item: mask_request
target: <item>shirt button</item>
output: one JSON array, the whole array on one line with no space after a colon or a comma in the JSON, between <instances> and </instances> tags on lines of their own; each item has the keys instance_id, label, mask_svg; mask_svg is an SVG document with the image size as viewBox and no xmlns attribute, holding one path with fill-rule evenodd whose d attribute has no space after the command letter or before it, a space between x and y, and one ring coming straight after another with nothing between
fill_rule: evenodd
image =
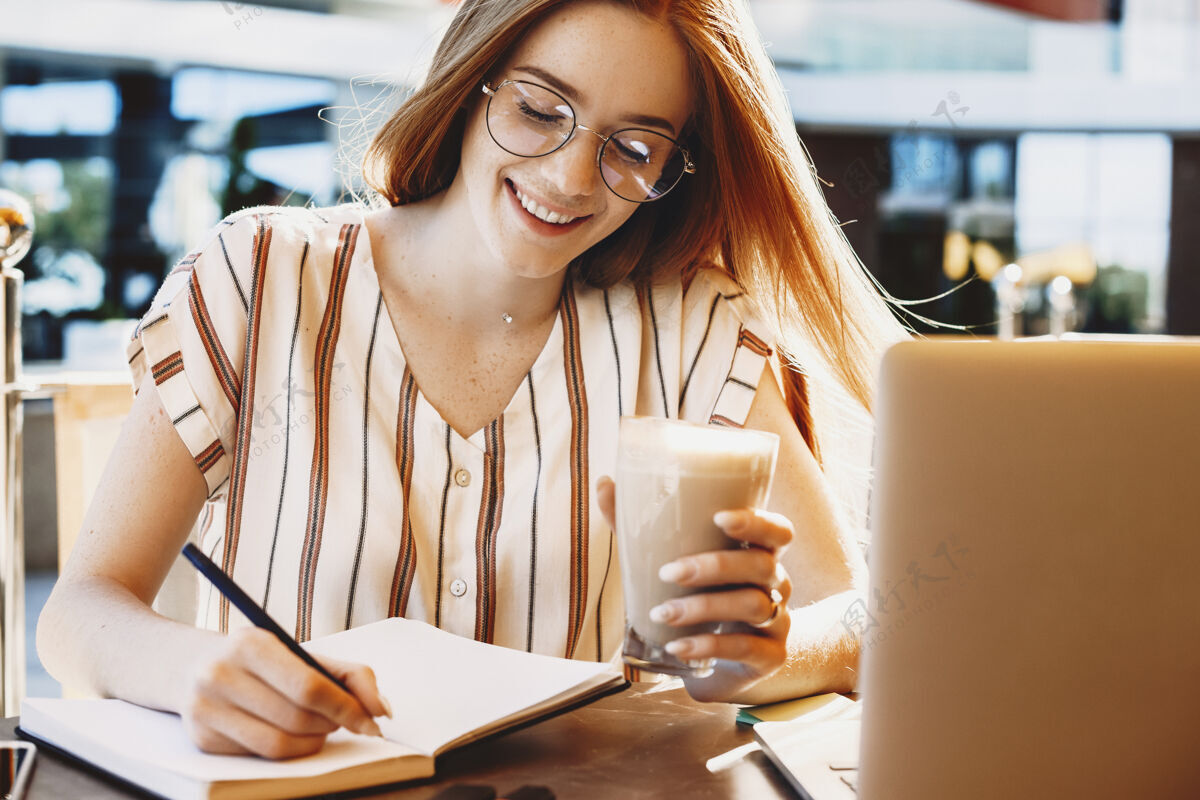
<instances>
[{"instance_id":1,"label":"shirt button","mask_svg":"<svg viewBox=\"0 0 1200 800\"><path fill-rule=\"evenodd\" d=\"M461 579L454 579L450 585L450 591L453 596L457 597L461 597L467 593L467 585L465 581Z\"/></svg>"},{"instance_id":2,"label":"shirt button","mask_svg":"<svg viewBox=\"0 0 1200 800\"><path fill-rule=\"evenodd\" d=\"M469 486L471 480L471 476L468 470L461 468L454 473L454 480L459 487L465 487Z\"/></svg>"}]
</instances>

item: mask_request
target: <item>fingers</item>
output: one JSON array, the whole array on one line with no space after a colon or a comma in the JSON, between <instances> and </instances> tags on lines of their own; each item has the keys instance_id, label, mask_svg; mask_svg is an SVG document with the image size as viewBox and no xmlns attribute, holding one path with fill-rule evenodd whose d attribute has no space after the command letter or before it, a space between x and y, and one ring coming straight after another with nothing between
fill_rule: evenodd
<instances>
[{"instance_id":1,"label":"fingers","mask_svg":"<svg viewBox=\"0 0 1200 800\"><path fill-rule=\"evenodd\" d=\"M745 583L768 585L774 582L778 563L774 554L766 550L754 549L717 551L687 556L664 565L659 570L659 579L687 587L698 587Z\"/></svg>"},{"instance_id":2,"label":"fingers","mask_svg":"<svg viewBox=\"0 0 1200 800\"><path fill-rule=\"evenodd\" d=\"M379 691L374 671L368 666L317 656L318 661L331 673L348 686L365 709L374 717L385 716L390 719L394 717L390 703Z\"/></svg>"},{"instance_id":3,"label":"fingers","mask_svg":"<svg viewBox=\"0 0 1200 800\"><path fill-rule=\"evenodd\" d=\"M596 496L597 502L608 526L615 529L615 483L609 476L603 476L596 482Z\"/></svg>"},{"instance_id":4,"label":"fingers","mask_svg":"<svg viewBox=\"0 0 1200 800\"><path fill-rule=\"evenodd\" d=\"M760 625L770 619L775 612L772 598L766 590L757 586L736 588L728 591L694 594L669 600L651 609L650 616L654 622L678 626L684 626L710 622L743 622L754 625ZM781 600L781 605L785 608L791 589L790 582L785 577L777 587ZM775 625L763 629L774 633ZM786 616L782 608L777 617Z\"/></svg>"},{"instance_id":5,"label":"fingers","mask_svg":"<svg viewBox=\"0 0 1200 800\"><path fill-rule=\"evenodd\" d=\"M361 734L381 736L379 728L357 697L344 691L334 683L298 658L270 633L254 628L243 628L230 635L235 641L234 664L257 678L299 709L319 715L341 727ZM270 722L278 724L280 720L267 717ZM365 682L365 677L359 676L360 686ZM377 703L376 707L383 713L382 706ZM373 688L373 675L368 681Z\"/></svg>"},{"instance_id":6,"label":"fingers","mask_svg":"<svg viewBox=\"0 0 1200 800\"><path fill-rule=\"evenodd\" d=\"M241 709L211 698L203 697L198 699L184 716L185 724L192 739L205 752L231 754L250 753L274 759L283 759L312 754L320 750L327 737L323 734L295 734L281 729Z\"/></svg>"},{"instance_id":7,"label":"fingers","mask_svg":"<svg viewBox=\"0 0 1200 800\"><path fill-rule=\"evenodd\" d=\"M254 753L250 749L206 726L195 724L185 717L185 728L193 742L203 751L208 753L226 755L241 755Z\"/></svg>"},{"instance_id":8,"label":"fingers","mask_svg":"<svg viewBox=\"0 0 1200 800\"><path fill-rule=\"evenodd\" d=\"M790 543L793 536L793 528L789 520L781 515L759 510L742 509L718 512L713 519L732 537L750 546L742 549L707 552L683 557L664 565L659 572L660 579L688 587L699 587L746 583L768 586L778 585L781 578L778 572L778 555Z\"/></svg>"},{"instance_id":9,"label":"fingers","mask_svg":"<svg viewBox=\"0 0 1200 800\"><path fill-rule=\"evenodd\" d=\"M390 710L379 693L371 670L364 666L329 660L323 665L352 690L350 694L295 655L270 633L253 628L244 628L230 635L195 668L180 713L193 740L203 750L222 753L252 753L270 758L289 758L319 751L329 733L341 726L361 734L382 735L371 714L387 714Z\"/></svg>"},{"instance_id":10,"label":"fingers","mask_svg":"<svg viewBox=\"0 0 1200 800\"><path fill-rule=\"evenodd\" d=\"M775 551L781 550L790 544L794 536L794 528L789 519L783 515L760 509L737 509L721 511L714 515L714 522L730 537L754 546Z\"/></svg>"},{"instance_id":11,"label":"fingers","mask_svg":"<svg viewBox=\"0 0 1200 800\"><path fill-rule=\"evenodd\" d=\"M703 634L674 640L665 646L670 653L683 660L698 660L712 658L739 663L749 672L751 677L767 675L775 671L786 659L786 636L781 638L758 636L751 634Z\"/></svg>"},{"instance_id":12,"label":"fingers","mask_svg":"<svg viewBox=\"0 0 1200 800\"><path fill-rule=\"evenodd\" d=\"M197 689L211 703L241 709L262 720L268 720L275 726L286 732L299 735L325 735L337 729L338 724L322 715L296 705L272 687L239 667L224 661L210 663L197 678Z\"/></svg>"}]
</instances>

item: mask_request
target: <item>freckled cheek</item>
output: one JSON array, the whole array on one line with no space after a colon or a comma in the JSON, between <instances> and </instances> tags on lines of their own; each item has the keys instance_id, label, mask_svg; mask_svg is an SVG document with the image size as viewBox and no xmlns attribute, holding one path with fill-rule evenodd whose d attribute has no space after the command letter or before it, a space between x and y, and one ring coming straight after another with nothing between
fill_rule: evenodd
<instances>
[{"instance_id":1,"label":"freckled cheek","mask_svg":"<svg viewBox=\"0 0 1200 800\"><path fill-rule=\"evenodd\" d=\"M503 152L493 143L480 118L468 121L464 134L464 139L460 157L460 168L466 181L467 189L472 193L491 192L500 181L499 173L504 165Z\"/></svg>"},{"instance_id":2,"label":"freckled cheek","mask_svg":"<svg viewBox=\"0 0 1200 800\"><path fill-rule=\"evenodd\" d=\"M489 223L495 222L494 216L503 213L507 199L504 195L507 191L501 176L503 165L499 160L488 158L481 153L464 150L464 159L460 167L470 205L476 217Z\"/></svg>"}]
</instances>

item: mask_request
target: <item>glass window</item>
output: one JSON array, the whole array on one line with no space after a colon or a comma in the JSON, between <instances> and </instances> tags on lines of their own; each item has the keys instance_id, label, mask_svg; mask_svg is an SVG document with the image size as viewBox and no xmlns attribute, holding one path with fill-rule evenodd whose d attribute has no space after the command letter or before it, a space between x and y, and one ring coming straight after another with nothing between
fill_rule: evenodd
<instances>
[{"instance_id":1,"label":"glass window","mask_svg":"<svg viewBox=\"0 0 1200 800\"><path fill-rule=\"evenodd\" d=\"M892 191L901 194L944 194L948 192L953 196L959 164L958 155L954 139L950 136L926 133L907 133L891 137Z\"/></svg>"},{"instance_id":2,"label":"glass window","mask_svg":"<svg viewBox=\"0 0 1200 800\"><path fill-rule=\"evenodd\" d=\"M1020 136L1017 156L1016 233L1018 255L1026 256L1081 242L1089 248L1103 275L1128 274L1129 280L1107 280L1107 284L1127 285L1131 282L1145 286L1145 309L1137 309L1131 322L1137 330L1159 331L1165 322L1166 274L1169 241L1172 159L1170 138L1159 133L1099 134L1029 133Z\"/></svg>"},{"instance_id":3,"label":"glass window","mask_svg":"<svg viewBox=\"0 0 1200 800\"><path fill-rule=\"evenodd\" d=\"M120 100L114 85L108 81L70 81L46 83L30 86L19 85L9 86L0 90L0 125L8 135L105 135L112 132L120 109Z\"/></svg>"}]
</instances>

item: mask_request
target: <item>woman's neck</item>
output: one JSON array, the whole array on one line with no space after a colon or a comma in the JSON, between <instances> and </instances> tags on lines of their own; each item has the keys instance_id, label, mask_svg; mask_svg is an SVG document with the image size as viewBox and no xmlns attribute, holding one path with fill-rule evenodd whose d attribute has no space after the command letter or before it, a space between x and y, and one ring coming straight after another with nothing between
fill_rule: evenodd
<instances>
[{"instance_id":1,"label":"woman's neck","mask_svg":"<svg viewBox=\"0 0 1200 800\"><path fill-rule=\"evenodd\" d=\"M404 303L424 308L428 318L437 319L465 334L489 335L500 331L544 325L556 314L567 269L546 277L523 277L518 271L496 261L475 234L474 223L458 211L464 206L446 192L420 202L370 214L368 227L381 281Z\"/></svg>"}]
</instances>

